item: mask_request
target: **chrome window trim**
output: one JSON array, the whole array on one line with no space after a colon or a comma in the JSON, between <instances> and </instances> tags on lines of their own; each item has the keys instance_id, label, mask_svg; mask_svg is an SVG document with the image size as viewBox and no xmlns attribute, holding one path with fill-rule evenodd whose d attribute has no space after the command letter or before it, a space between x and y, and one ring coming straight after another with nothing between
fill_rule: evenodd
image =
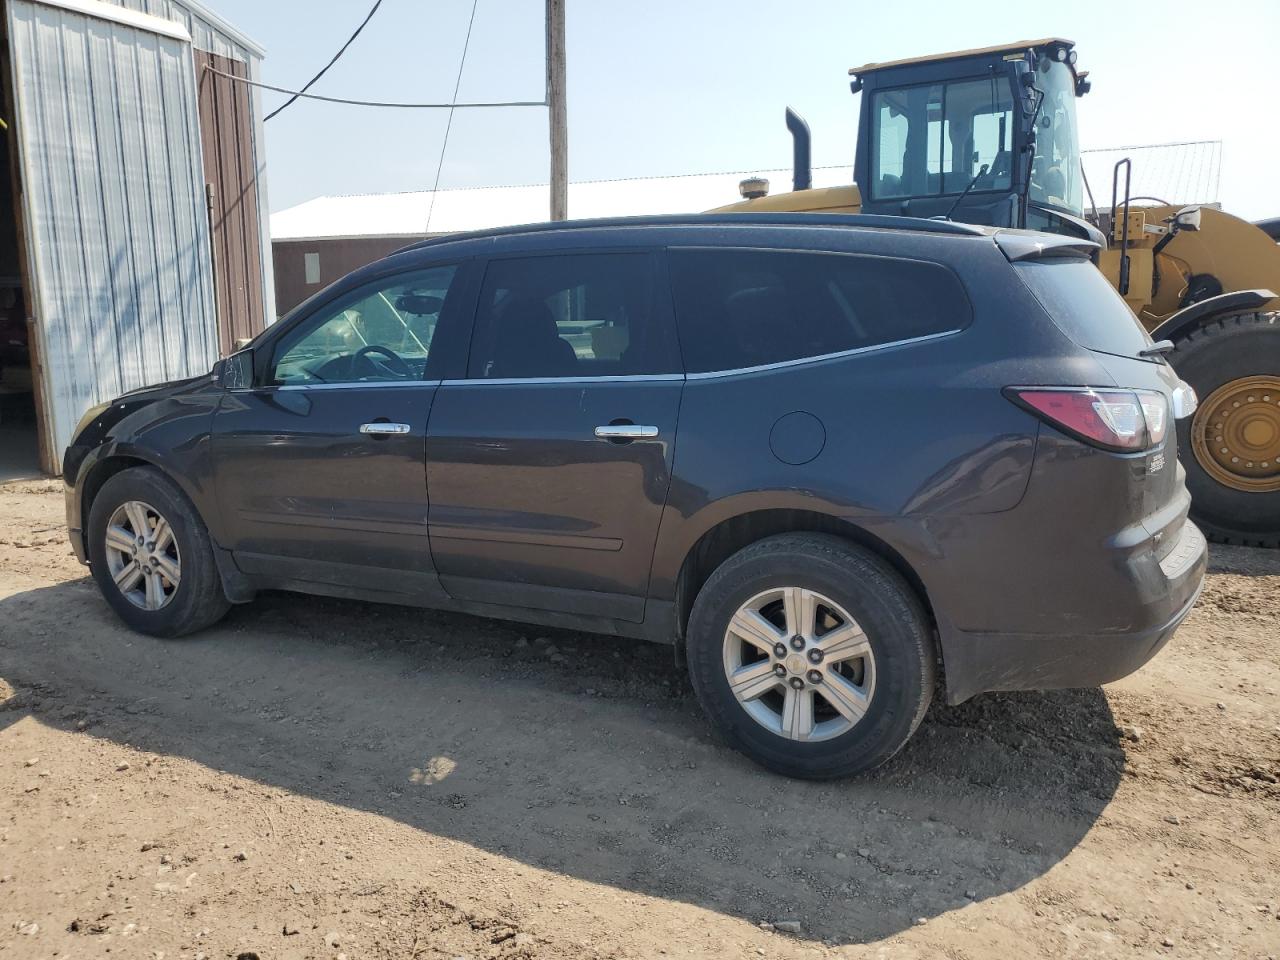
<instances>
[{"instance_id":1,"label":"chrome window trim","mask_svg":"<svg viewBox=\"0 0 1280 960\"><path fill-rule=\"evenodd\" d=\"M401 388L417 386L451 386L518 385L632 382L678 382L684 380L707 380L788 368L867 354L893 348L930 342L962 333L966 327L820 355L740 368L684 374L678 373L661 374L512 378L454 378L439 380L380 381L328 383L284 384L253 388L231 388L229 392L249 392L253 390L289 390L380 388Z\"/></svg>"},{"instance_id":2,"label":"chrome window trim","mask_svg":"<svg viewBox=\"0 0 1280 960\"><path fill-rule=\"evenodd\" d=\"M686 374L687 380L707 380L787 368L856 356L897 347L924 343L960 334L967 328L958 328L911 338L885 342L832 353L740 368Z\"/></svg>"},{"instance_id":3,"label":"chrome window trim","mask_svg":"<svg viewBox=\"0 0 1280 960\"><path fill-rule=\"evenodd\" d=\"M679 382L686 379L686 375L681 373L650 375L622 375L518 378L471 378L449 379L441 381L441 386L515 385L542 384L606 383L619 382Z\"/></svg>"},{"instance_id":4,"label":"chrome window trim","mask_svg":"<svg viewBox=\"0 0 1280 960\"><path fill-rule=\"evenodd\" d=\"M277 384L248 388L237 388L229 391L234 393L280 391L329 390L376 388L439 387L443 381L438 380L425 380L349 382L290 384Z\"/></svg>"}]
</instances>

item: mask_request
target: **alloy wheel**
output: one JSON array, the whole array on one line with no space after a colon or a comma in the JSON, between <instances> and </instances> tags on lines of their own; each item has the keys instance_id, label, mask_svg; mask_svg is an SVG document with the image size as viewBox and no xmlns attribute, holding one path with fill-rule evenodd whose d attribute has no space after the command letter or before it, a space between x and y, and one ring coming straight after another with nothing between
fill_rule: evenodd
<instances>
[{"instance_id":1,"label":"alloy wheel","mask_svg":"<svg viewBox=\"0 0 1280 960\"><path fill-rule=\"evenodd\" d=\"M181 557L171 525L153 506L140 501L127 501L116 508L109 519L105 533L105 553L109 572L117 588L133 605L148 611L159 610L173 599L181 579Z\"/></svg>"},{"instance_id":2,"label":"alloy wheel","mask_svg":"<svg viewBox=\"0 0 1280 960\"><path fill-rule=\"evenodd\" d=\"M761 592L744 603L731 618L723 641L723 666L732 693L752 719L775 734L795 741L815 742L843 735L861 721L868 709L875 689L875 658L868 639L856 620L841 606L818 592L790 585Z\"/></svg>"}]
</instances>

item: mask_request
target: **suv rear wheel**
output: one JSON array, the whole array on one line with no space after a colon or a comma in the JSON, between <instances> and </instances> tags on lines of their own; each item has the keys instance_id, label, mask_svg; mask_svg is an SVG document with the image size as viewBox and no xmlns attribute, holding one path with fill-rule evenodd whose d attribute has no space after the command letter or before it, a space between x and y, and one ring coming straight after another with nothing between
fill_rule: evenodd
<instances>
[{"instance_id":1,"label":"suv rear wheel","mask_svg":"<svg viewBox=\"0 0 1280 960\"><path fill-rule=\"evenodd\" d=\"M93 500L89 513L87 541L91 570L105 599L128 626L143 633L174 638L205 628L220 619L230 606L221 585L208 532L192 504L177 486L154 467L136 467L120 471L105 482Z\"/></svg>"},{"instance_id":2,"label":"suv rear wheel","mask_svg":"<svg viewBox=\"0 0 1280 960\"><path fill-rule=\"evenodd\" d=\"M850 775L870 769L892 757L918 727L932 696L936 666L927 620L918 598L897 572L871 553L838 538L816 534L784 534L754 543L730 557L713 573L696 597L687 632L687 657L692 684L703 708L732 745L768 769L790 776L819 779Z\"/></svg>"}]
</instances>

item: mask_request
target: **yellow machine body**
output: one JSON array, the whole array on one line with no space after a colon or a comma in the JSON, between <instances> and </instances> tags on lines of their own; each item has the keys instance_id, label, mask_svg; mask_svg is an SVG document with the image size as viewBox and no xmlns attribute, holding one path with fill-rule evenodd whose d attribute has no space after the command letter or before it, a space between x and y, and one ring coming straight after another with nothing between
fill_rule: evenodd
<instances>
[{"instance_id":1,"label":"yellow machine body","mask_svg":"<svg viewBox=\"0 0 1280 960\"><path fill-rule=\"evenodd\" d=\"M708 211L715 213L746 212L790 212L855 214L860 212L862 201L858 186L852 184L787 192L744 200Z\"/></svg>"},{"instance_id":2,"label":"yellow machine body","mask_svg":"<svg viewBox=\"0 0 1280 960\"><path fill-rule=\"evenodd\" d=\"M1206 275L1216 278L1224 293L1262 288L1280 292L1280 246L1254 224L1212 207L1200 207L1200 223L1198 231L1181 231L1157 254L1154 248L1168 234L1168 222L1182 208L1178 205L1131 207L1129 217L1130 284L1124 299L1149 331L1182 308L1192 277ZM1112 224L1109 247L1101 255L1100 267L1113 286L1119 287L1119 280L1123 218L1121 211ZM1280 297L1264 306L1263 311L1280 310Z\"/></svg>"}]
</instances>

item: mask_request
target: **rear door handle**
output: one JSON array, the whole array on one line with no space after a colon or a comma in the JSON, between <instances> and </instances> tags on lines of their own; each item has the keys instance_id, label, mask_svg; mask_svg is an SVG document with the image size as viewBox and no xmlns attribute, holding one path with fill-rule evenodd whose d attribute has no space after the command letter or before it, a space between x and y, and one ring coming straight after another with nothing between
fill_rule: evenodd
<instances>
[{"instance_id":1,"label":"rear door handle","mask_svg":"<svg viewBox=\"0 0 1280 960\"><path fill-rule=\"evenodd\" d=\"M401 435L410 433L411 429L410 425L405 423L379 422L363 423L359 429L360 433L374 435Z\"/></svg>"},{"instance_id":2,"label":"rear door handle","mask_svg":"<svg viewBox=\"0 0 1280 960\"><path fill-rule=\"evenodd\" d=\"M610 424L595 427L594 433L597 438L608 439L632 440L639 439L652 439L657 437L659 433L658 427L649 425L621 424Z\"/></svg>"}]
</instances>

